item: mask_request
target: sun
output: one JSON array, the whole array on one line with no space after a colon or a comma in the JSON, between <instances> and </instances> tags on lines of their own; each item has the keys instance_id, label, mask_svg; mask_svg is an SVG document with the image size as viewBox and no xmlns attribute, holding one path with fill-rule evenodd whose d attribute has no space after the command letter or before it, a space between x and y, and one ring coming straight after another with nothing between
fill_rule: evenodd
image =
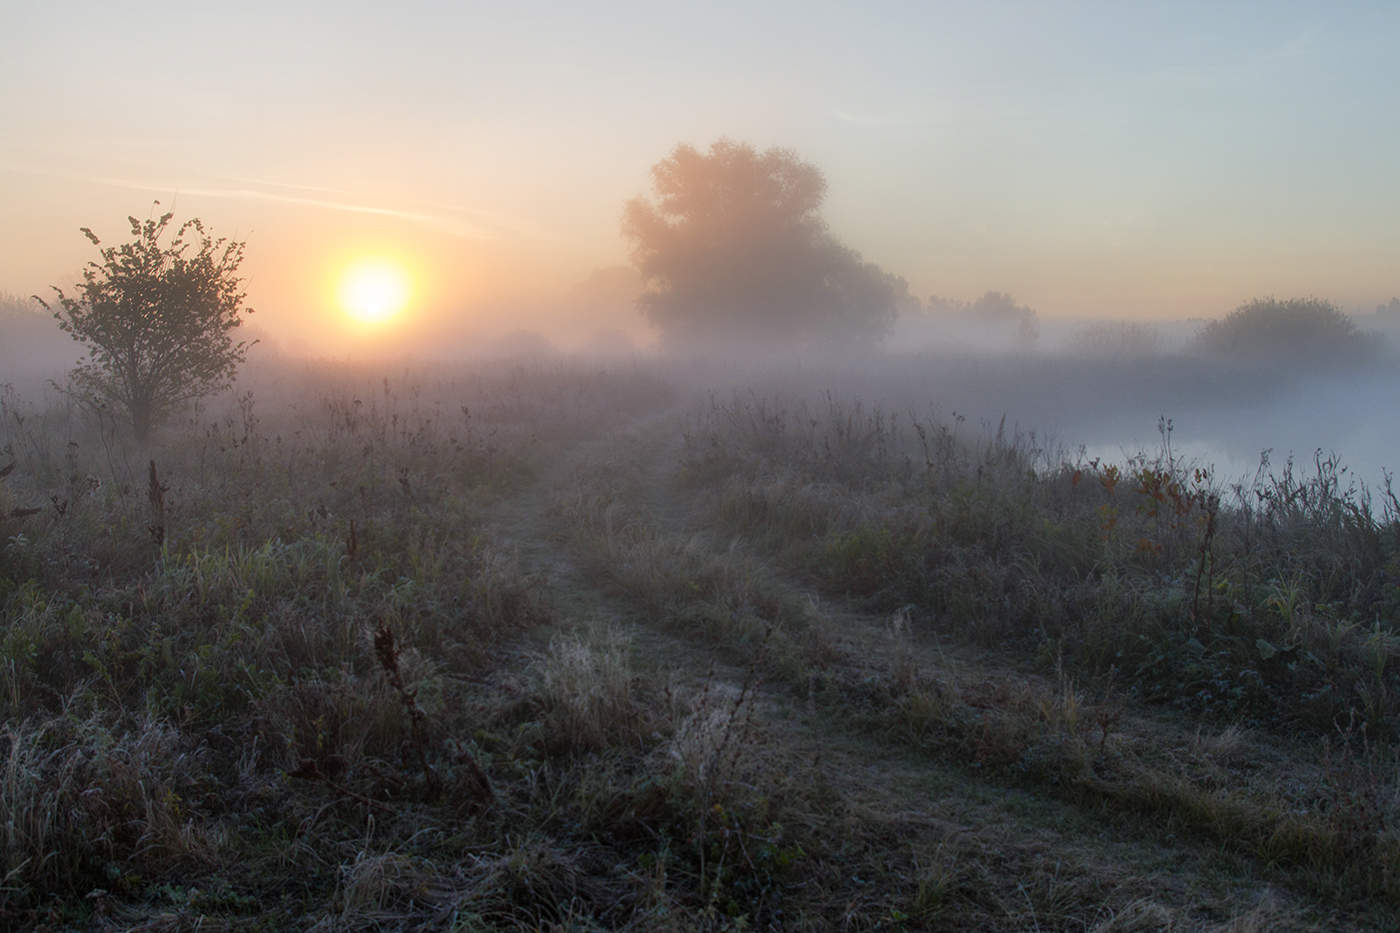
<instances>
[{"instance_id":1,"label":"sun","mask_svg":"<svg viewBox=\"0 0 1400 933\"><path fill-rule=\"evenodd\" d=\"M410 292L409 277L402 268L387 260L367 259L356 262L348 268L341 279L339 295L341 305L345 312L361 323L376 324L388 321L400 313L407 303Z\"/></svg>"}]
</instances>

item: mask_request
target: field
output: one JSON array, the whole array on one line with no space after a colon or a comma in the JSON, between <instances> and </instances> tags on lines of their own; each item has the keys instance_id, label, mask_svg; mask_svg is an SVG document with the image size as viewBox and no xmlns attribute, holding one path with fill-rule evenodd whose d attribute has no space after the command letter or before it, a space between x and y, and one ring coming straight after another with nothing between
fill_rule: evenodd
<instances>
[{"instance_id":1,"label":"field","mask_svg":"<svg viewBox=\"0 0 1400 933\"><path fill-rule=\"evenodd\" d=\"M0 397L0 926L27 929L1282 930L1395 928L1400 911L1400 507L1388 486L1353 486L1334 457L1277 465L1244 483L1178 457L1165 419L1158 448L1116 463L1058 449L1029 433L920 406L894 406L813 373L725 382L651 365L540 362L397 372L292 363L252 372L238 392L172 422L145 451L110 412L84 412L57 395Z\"/></svg>"}]
</instances>

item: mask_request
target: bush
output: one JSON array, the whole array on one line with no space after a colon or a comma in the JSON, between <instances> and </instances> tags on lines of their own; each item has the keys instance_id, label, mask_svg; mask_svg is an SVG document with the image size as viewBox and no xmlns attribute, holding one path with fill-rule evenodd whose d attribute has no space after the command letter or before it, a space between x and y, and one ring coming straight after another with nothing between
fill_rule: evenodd
<instances>
[{"instance_id":1,"label":"bush","mask_svg":"<svg viewBox=\"0 0 1400 933\"><path fill-rule=\"evenodd\" d=\"M1260 298L1242 305L1224 318L1207 324L1196 338L1197 350L1205 354L1245 361L1265 362L1270 360L1311 361L1353 361L1367 354L1365 338L1353 320L1331 302L1316 298L1297 298L1285 300Z\"/></svg>"},{"instance_id":2,"label":"bush","mask_svg":"<svg viewBox=\"0 0 1400 933\"><path fill-rule=\"evenodd\" d=\"M72 297L55 286L57 305L53 313L60 329L87 347L87 356L72 372L71 381L77 396L96 408L112 402L129 416L138 442L145 443L155 425L179 406L229 386L251 343L234 341L232 331L241 325L245 298L237 272L243 259L244 243L210 237L197 217L179 226L167 246L160 242L174 215L169 212L143 223L129 216L132 242L102 249L99 238L87 227L81 230L99 250L103 263L89 262Z\"/></svg>"}]
</instances>

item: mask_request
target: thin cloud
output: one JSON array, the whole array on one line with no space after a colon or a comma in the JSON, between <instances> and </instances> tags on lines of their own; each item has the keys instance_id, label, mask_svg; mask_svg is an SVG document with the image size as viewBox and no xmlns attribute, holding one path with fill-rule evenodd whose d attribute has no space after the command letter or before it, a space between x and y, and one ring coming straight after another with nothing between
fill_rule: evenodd
<instances>
[{"instance_id":1,"label":"thin cloud","mask_svg":"<svg viewBox=\"0 0 1400 933\"><path fill-rule=\"evenodd\" d=\"M459 219L422 212L372 206L322 198L277 193L248 188L234 189L157 186L127 182L125 186L150 191L172 191L189 196L193 196L281 203L338 211L396 218L464 238L494 238L495 232ZM111 180L111 184L122 184Z\"/></svg>"},{"instance_id":2,"label":"thin cloud","mask_svg":"<svg viewBox=\"0 0 1400 933\"><path fill-rule=\"evenodd\" d=\"M480 223L468 221L467 226L485 231L489 227L491 232L484 232L478 235L485 237L503 234L511 234L543 238L549 236L546 232L532 225L523 223L513 216L480 208L440 202L422 202L410 208L399 208L403 216L435 216L446 222L451 222L450 218L442 218L444 214L472 218ZM350 189L311 185L262 179L232 176L222 179L236 184L333 195L354 196L359 192Z\"/></svg>"},{"instance_id":3,"label":"thin cloud","mask_svg":"<svg viewBox=\"0 0 1400 933\"><path fill-rule=\"evenodd\" d=\"M232 200L268 202L393 218L416 224L461 238L492 239L500 235L498 231L459 217L445 216L441 213L374 206L351 201L276 192L252 187L225 187L160 184L142 180L73 174L12 166L0 166L5 170L26 174L65 178L140 191ZM348 193L308 186L280 185L285 189L327 193Z\"/></svg>"},{"instance_id":4,"label":"thin cloud","mask_svg":"<svg viewBox=\"0 0 1400 933\"><path fill-rule=\"evenodd\" d=\"M97 178L92 180L111 185L152 192L173 192L180 195L287 204L337 211L395 218L463 238L495 238L496 232L460 219L429 213L368 205L324 198L280 193L250 188L226 188L160 185L125 179L107 179Z\"/></svg>"},{"instance_id":5,"label":"thin cloud","mask_svg":"<svg viewBox=\"0 0 1400 933\"><path fill-rule=\"evenodd\" d=\"M293 183L257 178L252 178L237 176L220 177L220 180L242 185L251 185L266 188L276 188L297 191L315 192L325 194L352 195L356 192L349 189Z\"/></svg>"}]
</instances>

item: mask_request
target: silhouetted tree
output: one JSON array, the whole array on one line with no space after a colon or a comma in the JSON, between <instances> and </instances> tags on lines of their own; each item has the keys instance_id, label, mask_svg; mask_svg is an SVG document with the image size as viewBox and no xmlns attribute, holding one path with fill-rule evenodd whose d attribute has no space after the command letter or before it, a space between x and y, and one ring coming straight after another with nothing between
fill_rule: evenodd
<instances>
[{"instance_id":1,"label":"silhouetted tree","mask_svg":"<svg viewBox=\"0 0 1400 933\"><path fill-rule=\"evenodd\" d=\"M988 291L975 301L970 303L935 295L929 297L927 308L930 313L944 316L947 321L970 332L995 339L999 344L1008 344L1027 350L1034 347L1039 337L1039 324L1037 312L1028 306L1018 305L1012 295L996 291Z\"/></svg>"},{"instance_id":2,"label":"silhouetted tree","mask_svg":"<svg viewBox=\"0 0 1400 933\"><path fill-rule=\"evenodd\" d=\"M1030 307L1017 304L1011 294L989 291L971 305L970 312L980 322L1005 328L1009 331L1014 330L1016 343L1024 348L1033 347L1039 338L1039 323L1037 313Z\"/></svg>"},{"instance_id":3,"label":"silhouetted tree","mask_svg":"<svg viewBox=\"0 0 1400 933\"><path fill-rule=\"evenodd\" d=\"M639 302L668 343L679 345L744 340L769 345L787 342L874 341L893 322L899 297L907 292L902 280L879 269L830 235L820 213L827 186L821 171L786 148L759 152L749 145L721 139L705 154L683 144L651 169L657 201L639 197L625 205L623 233L633 244L633 259L647 286Z\"/></svg>"},{"instance_id":4,"label":"silhouetted tree","mask_svg":"<svg viewBox=\"0 0 1400 933\"><path fill-rule=\"evenodd\" d=\"M1319 298L1297 298L1291 299L1257 298L1241 306L1222 319L1207 323L1196 338L1196 349L1207 354L1243 360L1264 361L1276 359L1300 362L1353 359L1367 354L1367 342L1356 323L1335 305Z\"/></svg>"},{"instance_id":5,"label":"silhouetted tree","mask_svg":"<svg viewBox=\"0 0 1400 933\"><path fill-rule=\"evenodd\" d=\"M51 309L61 328L88 348L87 357L71 372L71 386L81 399L94 404L112 403L126 410L137 438L144 442L153 427L177 405L228 386L251 343L234 341L232 331L240 325L244 298L237 272L243 258L244 243L209 237L198 218L182 223L167 246L159 242L174 215L168 213L144 223L129 216L133 241L104 249L89 227L81 230L99 250L101 263L89 262L73 296L54 286L59 308Z\"/></svg>"}]
</instances>

